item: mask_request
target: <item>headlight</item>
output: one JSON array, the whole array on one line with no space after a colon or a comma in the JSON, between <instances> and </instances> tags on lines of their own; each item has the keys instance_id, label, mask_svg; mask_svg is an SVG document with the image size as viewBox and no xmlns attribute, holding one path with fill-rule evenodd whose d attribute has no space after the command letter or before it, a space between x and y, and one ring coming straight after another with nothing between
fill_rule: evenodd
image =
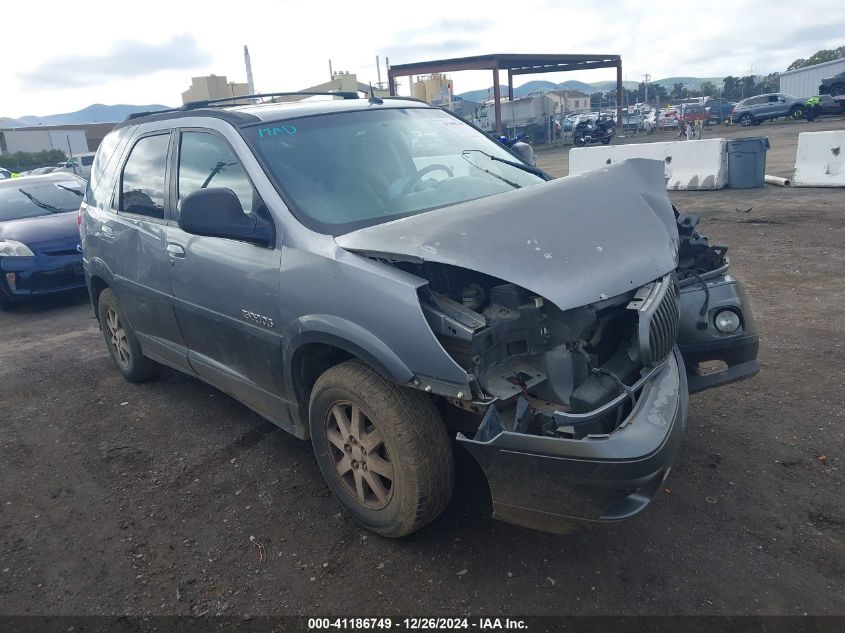
<instances>
[{"instance_id":1,"label":"headlight","mask_svg":"<svg viewBox=\"0 0 845 633\"><path fill-rule=\"evenodd\" d=\"M4 240L0 239L0 256L33 256L34 254L26 245L20 242L12 240Z\"/></svg>"},{"instance_id":2,"label":"headlight","mask_svg":"<svg viewBox=\"0 0 845 633\"><path fill-rule=\"evenodd\" d=\"M714 321L716 327L719 332L727 334L733 333L739 329L741 322L739 315L735 312L731 310L722 310L716 314Z\"/></svg>"}]
</instances>

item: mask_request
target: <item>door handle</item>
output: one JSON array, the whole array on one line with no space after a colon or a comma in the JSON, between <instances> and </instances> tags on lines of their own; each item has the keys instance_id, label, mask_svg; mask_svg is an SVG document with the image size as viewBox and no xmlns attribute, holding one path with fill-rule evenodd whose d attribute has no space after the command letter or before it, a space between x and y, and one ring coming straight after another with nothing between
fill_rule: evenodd
<instances>
[{"instance_id":1,"label":"door handle","mask_svg":"<svg viewBox=\"0 0 845 633\"><path fill-rule=\"evenodd\" d=\"M101 231L104 238L110 239L114 237L113 229L109 226L107 225L103 225Z\"/></svg>"},{"instance_id":2,"label":"door handle","mask_svg":"<svg viewBox=\"0 0 845 633\"><path fill-rule=\"evenodd\" d=\"M167 252L170 257L177 258L185 258L185 252L183 247L177 244L171 243L167 245Z\"/></svg>"}]
</instances>

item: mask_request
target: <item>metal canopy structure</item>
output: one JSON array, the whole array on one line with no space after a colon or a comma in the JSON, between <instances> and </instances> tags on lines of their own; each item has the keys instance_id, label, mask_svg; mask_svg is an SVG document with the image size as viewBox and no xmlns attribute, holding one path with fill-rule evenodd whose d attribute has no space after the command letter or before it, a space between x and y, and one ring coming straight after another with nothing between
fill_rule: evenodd
<instances>
[{"instance_id":1,"label":"metal canopy structure","mask_svg":"<svg viewBox=\"0 0 845 633\"><path fill-rule=\"evenodd\" d=\"M391 95L396 95L396 77L469 70L493 70L493 78L496 133L501 135L501 100L499 71L508 70L508 98L513 101L513 79L515 75L535 74L616 67L617 101L617 121L621 121L623 101L621 55L583 54L491 54L485 55L420 62L391 66L388 70L388 78Z\"/></svg>"}]
</instances>

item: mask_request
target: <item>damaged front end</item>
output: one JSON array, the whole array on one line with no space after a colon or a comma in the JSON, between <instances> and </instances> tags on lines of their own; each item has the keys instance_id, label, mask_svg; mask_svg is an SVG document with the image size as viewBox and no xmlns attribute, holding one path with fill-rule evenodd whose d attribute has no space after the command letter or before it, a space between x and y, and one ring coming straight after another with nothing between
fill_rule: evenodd
<instances>
[{"instance_id":1,"label":"damaged front end","mask_svg":"<svg viewBox=\"0 0 845 633\"><path fill-rule=\"evenodd\" d=\"M664 185L661 163L634 159L579 176L558 180L370 227L336 238L341 247L408 273L417 279L421 312L444 352L466 372L466 387L442 386L422 371L413 385L440 396L448 425L459 431L457 439L481 465L489 483L497 519L554 532L571 519L617 521L639 514L653 498L675 461L686 424L688 397L685 366L676 345L681 327L681 294L676 273L680 235Z\"/></svg>"},{"instance_id":2,"label":"damaged front end","mask_svg":"<svg viewBox=\"0 0 845 633\"><path fill-rule=\"evenodd\" d=\"M674 462L686 420L686 385L683 363L674 346L680 326L680 292L673 272L624 294L565 311L526 289L478 273L432 263L398 265L430 281L419 290L425 316L446 351L474 377L472 400L449 398L450 404L478 417L458 439L483 467L489 483L497 518L534 528L556 530L561 519L620 520L634 516L649 503Z\"/></svg>"}]
</instances>

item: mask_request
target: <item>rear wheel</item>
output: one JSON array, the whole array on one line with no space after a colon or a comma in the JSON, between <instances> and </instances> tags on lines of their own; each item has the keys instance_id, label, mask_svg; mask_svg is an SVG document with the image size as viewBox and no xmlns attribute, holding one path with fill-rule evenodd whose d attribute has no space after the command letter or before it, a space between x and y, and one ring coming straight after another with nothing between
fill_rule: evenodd
<instances>
[{"instance_id":1,"label":"rear wheel","mask_svg":"<svg viewBox=\"0 0 845 633\"><path fill-rule=\"evenodd\" d=\"M790 110L789 116L796 120L805 118L806 115L805 110L802 106L797 106Z\"/></svg>"},{"instance_id":2,"label":"rear wheel","mask_svg":"<svg viewBox=\"0 0 845 633\"><path fill-rule=\"evenodd\" d=\"M605 145L609 144L611 141L611 137L606 137L601 139L601 143Z\"/></svg>"},{"instance_id":3,"label":"rear wheel","mask_svg":"<svg viewBox=\"0 0 845 633\"><path fill-rule=\"evenodd\" d=\"M739 118L740 125L747 127L752 125L754 122L753 116L749 114L744 114Z\"/></svg>"},{"instance_id":4,"label":"rear wheel","mask_svg":"<svg viewBox=\"0 0 845 633\"><path fill-rule=\"evenodd\" d=\"M845 84L838 83L832 86L830 92L831 96L836 97L845 94Z\"/></svg>"},{"instance_id":5,"label":"rear wheel","mask_svg":"<svg viewBox=\"0 0 845 633\"><path fill-rule=\"evenodd\" d=\"M575 136L574 138L574 142L576 146L581 147L585 146L587 143L586 138L583 136Z\"/></svg>"},{"instance_id":6,"label":"rear wheel","mask_svg":"<svg viewBox=\"0 0 845 633\"><path fill-rule=\"evenodd\" d=\"M108 287L101 292L98 302L98 311L101 328L103 332L107 347L116 366L126 379L132 382L143 382L153 379L159 374L161 366L143 355L135 334L128 322L116 297Z\"/></svg>"},{"instance_id":7,"label":"rear wheel","mask_svg":"<svg viewBox=\"0 0 845 633\"><path fill-rule=\"evenodd\" d=\"M317 381L310 398L309 422L313 445L319 467L331 490L348 512L366 528L387 537L400 537L415 531L441 514L450 499L454 478L454 466L451 446L441 417L430 398L419 392L395 385L359 361L348 361L327 370Z\"/></svg>"}]
</instances>

